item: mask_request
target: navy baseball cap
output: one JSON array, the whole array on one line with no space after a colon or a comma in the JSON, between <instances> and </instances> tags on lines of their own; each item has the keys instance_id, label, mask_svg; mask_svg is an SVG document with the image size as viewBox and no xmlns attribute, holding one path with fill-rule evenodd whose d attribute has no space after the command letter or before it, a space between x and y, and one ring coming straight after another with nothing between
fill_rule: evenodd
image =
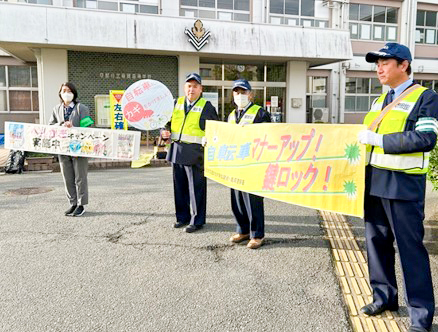
<instances>
[{"instance_id":1,"label":"navy baseball cap","mask_svg":"<svg viewBox=\"0 0 438 332\"><path fill-rule=\"evenodd\" d=\"M240 88L251 91L251 89L252 89L250 84L247 80L243 79L237 79L239 80L235 80L233 84L232 90L237 89L235 88Z\"/></svg>"},{"instance_id":2,"label":"navy baseball cap","mask_svg":"<svg viewBox=\"0 0 438 332\"><path fill-rule=\"evenodd\" d=\"M202 84L202 81L200 75L196 73L191 73L186 76L186 82L191 81L189 80L194 80L200 84Z\"/></svg>"},{"instance_id":3,"label":"navy baseball cap","mask_svg":"<svg viewBox=\"0 0 438 332\"><path fill-rule=\"evenodd\" d=\"M383 48L378 51L372 52L367 53L365 58L367 62L371 63L375 63L379 58L393 58L403 60L407 60L410 64L412 61L412 57L409 48L403 45L396 43L387 43Z\"/></svg>"}]
</instances>

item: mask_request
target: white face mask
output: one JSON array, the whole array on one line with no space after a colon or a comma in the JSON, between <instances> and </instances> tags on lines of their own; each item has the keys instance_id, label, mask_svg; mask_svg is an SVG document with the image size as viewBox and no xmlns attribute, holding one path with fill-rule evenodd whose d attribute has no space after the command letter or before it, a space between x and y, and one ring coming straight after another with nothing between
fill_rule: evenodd
<instances>
[{"instance_id":1,"label":"white face mask","mask_svg":"<svg viewBox=\"0 0 438 332\"><path fill-rule=\"evenodd\" d=\"M234 101L237 106L239 109L243 109L248 105L249 101L249 96L246 94L238 94L233 96L234 100Z\"/></svg>"},{"instance_id":2,"label":"white face mask","mask_svg":"<svg viewBox=\"0 0 438 332\"><path fill-rule=\"evenodd\" d=\"M63 102L68 103L72 101L74 97L74 94L70 92L63 92L65 93L61 93L61 98L65 101Z\"/></svg>"}]
</instances>

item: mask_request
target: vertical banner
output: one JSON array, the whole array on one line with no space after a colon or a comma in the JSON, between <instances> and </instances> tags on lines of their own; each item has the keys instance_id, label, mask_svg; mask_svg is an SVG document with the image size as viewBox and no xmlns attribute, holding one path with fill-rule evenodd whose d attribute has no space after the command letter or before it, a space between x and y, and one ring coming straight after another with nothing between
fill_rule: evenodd
<instances>
[{"instance_id":1,"label":"vertical banner","mask_svg":"<svg viewBox=\"0 0 438 332\"><path fill-rule=\"evenodd\" d=\"M125 91L126 90L110 90L110 100L111 122L111 129L114 130L127 130L128 128L128 123L126 119L123 114L121 103L122 98Z\"/></svg>"},{"instance_id":2,"label":"vertical banner","mask_svg":"<svg viewBox=\"0 0 438 332\"><path fill-rule=\"evenodd\" d=\"M229 187L261 196L302 206L354 216L363 217L365 177L365 146L357 142L357 133L366 127L362 125L291 124L262 123L243 126L207 120L206 129L207 144L205 148L205 176Z\"/></svg>"}]
</instances>

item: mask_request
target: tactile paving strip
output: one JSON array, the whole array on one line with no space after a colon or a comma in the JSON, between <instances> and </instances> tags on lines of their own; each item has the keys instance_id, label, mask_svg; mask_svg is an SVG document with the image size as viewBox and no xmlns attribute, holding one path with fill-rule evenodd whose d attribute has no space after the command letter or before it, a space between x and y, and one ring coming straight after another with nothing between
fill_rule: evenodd
<instances>
[{"instance_id":1,"label":"tactile paving strip","mask_svg":"<svg viewBox=\"0 0 438 332\"><path fill-rule=\"evenodd\" d=\"M360 249L348 223L344 215L323 211L319 211L323 220L322 225L326 233L327 239L329 240L335 268L342 290L345 302L347 305L352 326L355 332L406 332L407 330L395 312L386 311L381 315L370 317L360 313L360 308L372 301L372 292L369 284L368 271L368 266L364 256Z\"/></svg>"}]
</instances>

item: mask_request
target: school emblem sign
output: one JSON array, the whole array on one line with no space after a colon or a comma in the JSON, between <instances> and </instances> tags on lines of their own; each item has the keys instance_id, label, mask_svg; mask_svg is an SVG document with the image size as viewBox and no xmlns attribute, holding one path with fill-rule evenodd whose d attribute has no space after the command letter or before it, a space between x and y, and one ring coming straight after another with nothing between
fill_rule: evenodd
<instances>
[{"instance_id":1,"label":"school emblem sign","mask_svg":"<svg viewBox=\"0 0 438 332\"><path fill-rule=\"evenodd\" d=\"M209 38L211 34L209 30L204 29L202 21L198 19L198 20L195 21L194 25L191 29L187 28L185 30L185 34L188 35L189 39L188 41L194 46L197 51L199 51L207 42L208 44L208 38Z\"/></svg>"}]
</instances>

